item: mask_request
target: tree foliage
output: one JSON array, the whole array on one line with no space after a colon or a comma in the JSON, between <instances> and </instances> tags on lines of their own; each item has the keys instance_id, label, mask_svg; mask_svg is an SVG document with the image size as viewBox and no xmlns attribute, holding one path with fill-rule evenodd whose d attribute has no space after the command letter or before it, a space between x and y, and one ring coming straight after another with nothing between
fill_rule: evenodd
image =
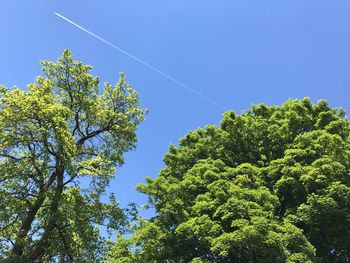
<instances>
[{"instance_id":1,"label":"tree foliage","mask_svg":"<svg viewBox=\"0 0 350 263\"><path fill-rule=\"evenodd\" d=\"M120 237L110 253L109 262L271 262L350 262L350 136L350 126L343 110L330 108L325 101L319 101L316 105L311 103L309 99L287 101L281 106L254 105L251 109L240 115L226 111L219 127L211 126L190 132L180 140L178 148L172 145L164 158L166 166L155 179L147 178L146 183L138 186L139 191L149 196L149 202L156 210L156 215L149 220L141 219L134 227L130 238Z\"/></svg>"},{"instance_id":2,"label":"tree foliage","mask_svg":"<svg viewBox=\"0 0 350 263\"><path fill-rule=\"evenodd\" d=\"M1 87L0 100L0 256L7 262L99 262L104 254L107 246L107 240L99 234L99 226L117 229L123 225L125 218L113 195L109 197L110 202L102 202L101 199L105 193L105 189L115 172L115 167L123 163L123 153L133 148L136 141L135 129L143 118L145 111L139 107L138 95L126 82L125 77L122 73L116 85L106 83L100 87L98 78L90 74L92 67L74 60L70 52L66 50L56 63L47 61L41 61L43 76L38 77L26 90L17 88L9 89Z\"/></svg>"}]
</instances>

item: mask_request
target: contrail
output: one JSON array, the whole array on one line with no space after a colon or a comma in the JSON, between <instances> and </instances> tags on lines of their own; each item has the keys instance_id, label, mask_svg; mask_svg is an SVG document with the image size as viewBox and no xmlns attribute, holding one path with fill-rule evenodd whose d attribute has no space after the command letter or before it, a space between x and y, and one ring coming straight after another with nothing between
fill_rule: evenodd
<instances>
[{"instance_id":1,"label":"contrail","mask_svg":"<svg viewBox=\"0 0 350 263\"><path fill-rule=\"evenodd\" d=\"M76 23L60 14L56 12L54 12L54 14L69 23L81 30L85 32L104 43L108 45L129 57L159 74L173 82L192 92L193 93L209 102L222 109L226 109L224 107L215 101L211 99L205 95L187 85L182 82L179 81L155 67L151 65L139 58L133 55L125 50L121 48L101 37L97 35Z\"/></svg>"}]
</instances>

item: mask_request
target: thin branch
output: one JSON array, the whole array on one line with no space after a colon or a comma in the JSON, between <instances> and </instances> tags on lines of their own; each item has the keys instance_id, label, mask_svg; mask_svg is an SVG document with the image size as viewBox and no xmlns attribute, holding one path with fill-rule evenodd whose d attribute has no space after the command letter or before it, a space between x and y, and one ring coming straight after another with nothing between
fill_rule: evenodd
<instances>
[{"instance_id":1,"label":"thin branch","mask_svg":"<svg viewBox=\"0 0 350 263\"><path fill-rule=\"evenodd\" d=\"M74 258L72 254L70 254L68 245L66 240L62 232L57 224L55 224L56 229L58 232L62 242L67 255L69 258L71 262L72 260L73 262Z\"/></svg>"},{"instance_id":2,"label":"thin branch","mask_svg":"<svg viewBox=\"0 0 350 263\"><path fill-rule=\"evenodd\" d=\"M71 176L69 180L63 183L63 187L64 186L68 184L74 180L78 175L78 173L81 168L82 167L79 167L75 175Z\"/></svg>"},{"instance_id":3,"label":"thin branch","mask_svg":"<svg viewBox=\"0 0 350 263\"><path fill-rule=\"evenodd\" d=\"M18 214L15 219L11 222L2 228L1 227L0 232L2 232L16 223L19 216Z\"/></svg>"}]
</instances>

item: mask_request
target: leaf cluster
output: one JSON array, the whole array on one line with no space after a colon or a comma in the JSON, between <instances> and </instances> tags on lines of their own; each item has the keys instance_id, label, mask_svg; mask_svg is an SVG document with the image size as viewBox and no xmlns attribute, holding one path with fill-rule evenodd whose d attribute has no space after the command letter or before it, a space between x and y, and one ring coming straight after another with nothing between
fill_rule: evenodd
<instances>
[{"instance_id":1,"label":"leaf cluster","mask_svg":"<svg viewBox=\"0 0 350 263\"><path fill-rule=\"evenodd\" d=\"M123 164L123 153L134 148L136 140L135 130L144 117L145 110L140 108L138 94L126 82L125 75L121 74L116 85L105 83L102 87L98 78L90 74L92 67L75 60L69 50L65 50L57 62L41 61L43 76L37 77L36 81L25 90L15 87L11 90L1 86L0 94L0 255L7 260L30 262L64 262L68 261L81 262L98 262L104 254L108 243L100 234L101 227L118 229L124 226L126 219L115 198L111 196L109 202L102 201L107 186L115 171L115 167Z\"/></svg>"},{"instance_id":2,"label":"leaf cluster","mask_svg":"<svg viewBox=\"0 0 350 263\"><path fill-rule=\"evenodd\" d=\"M301 100L289 100L281 106L254 105L251 109L240 115L226 111L219 127L211 126L190 132L180 140L178 147L171 145L164 159L166 165L156 178L147 178L146 183L138 186L139 191L149 196L149 205L156 209L156 216L148 220L141 219L132 231L131 238L120 238L110 253L110 262L293 262L348 262L350 258L350 205L350 136L350 126L343 110L330 108L325 101L319 101L316 105L306 98Z\"/></svg>"}]
</instances>

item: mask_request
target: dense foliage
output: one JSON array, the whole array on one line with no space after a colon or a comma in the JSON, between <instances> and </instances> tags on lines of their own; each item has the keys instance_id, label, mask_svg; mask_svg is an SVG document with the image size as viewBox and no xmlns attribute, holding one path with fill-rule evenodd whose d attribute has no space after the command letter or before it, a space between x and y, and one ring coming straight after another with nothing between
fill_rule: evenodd
<instances>
[{"instance_id":1,"label":"dense foliage","mask_svg":"<svg viewBox=\"0 0 350 263\"><path fill-rule=\"evenodd\" d=\"M123 153L133 148L136 141L135 129L144 116L144 110L139 108L138 94L127 84L123 73L115 86L105 82L104 87L100 87L98 78L90 75L91 67L74 60L71 54L67 49L57 62L42 61L43 76L38 77L34 83L29 85L27 90L0 88L0 258L6 262L100 262L107 247L107 241L99 232L99 227L103 225L110 229L119 229L125 220L123 213L114 197L110 196L110 202L102 202L101 198L105 192L105 188L114 174L114 168L123 163Z\"/></svg>"},{"instance_id":2,"label":"dense foliage","mask_svg":"<svg viewBox=\"0 0 350 263\"><path fill-rule=\"evenodd\" d=\"M190 132L180 140L179 147L171 146L164 159L166 166L155 179L147 178L146 184L139 185L138 189L149 196L149 203L156 208L156 215L149 220L141 219L135 226L130 238L120 237L110 254L109 262L278 262L350 262L350 127L343 110L330 108L324 100L313 105L308 98L302 100L290 100L281 106L256 105L246 112L240 115L230 112L225 113L220 127L212 126Z\"/></svg>"}]
</instances>

